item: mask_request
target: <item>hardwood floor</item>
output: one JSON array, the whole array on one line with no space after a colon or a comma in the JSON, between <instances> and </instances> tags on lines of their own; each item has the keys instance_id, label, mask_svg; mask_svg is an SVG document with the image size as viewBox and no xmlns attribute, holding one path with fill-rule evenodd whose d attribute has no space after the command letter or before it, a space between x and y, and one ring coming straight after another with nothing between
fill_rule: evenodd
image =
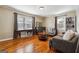
<instances>
[{"instance_id":1,"label":"hardwood floor","mask_svg":"<svg viewBox=\"0 0 79 59\"><path fill-rule=\"evenodd\" d=\"M33 52L38 53L44 53L55 52L54 49L50 50L49 47L49 41L51 37L50 38L49 36L47 41L41 41L39 40L37 35L34 35L34 36L26 38L20 38L12 40L8 40L6 41L0 42L0 51L8 52L9 53L16 52L16 50L29 45L29 44L33 44Z\"/></svg>"}]
</instances>

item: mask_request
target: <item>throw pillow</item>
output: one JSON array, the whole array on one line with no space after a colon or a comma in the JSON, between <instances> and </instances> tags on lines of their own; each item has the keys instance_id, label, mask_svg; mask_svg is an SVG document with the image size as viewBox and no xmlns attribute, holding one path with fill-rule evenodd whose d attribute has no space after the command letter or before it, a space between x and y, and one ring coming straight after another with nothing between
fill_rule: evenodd
<instances>
[{"instance_id":1,"label":"throw pillow","mask_svg":"<svg viewBox=\"0 0 79 59\"><path fill-rule=\"evenodd\" d=\"M71 31L73 30L69 30L64 34L63 38L64 40L68 40L72 39L75 35L75 32Z\"/></svg>"}]
</instances>

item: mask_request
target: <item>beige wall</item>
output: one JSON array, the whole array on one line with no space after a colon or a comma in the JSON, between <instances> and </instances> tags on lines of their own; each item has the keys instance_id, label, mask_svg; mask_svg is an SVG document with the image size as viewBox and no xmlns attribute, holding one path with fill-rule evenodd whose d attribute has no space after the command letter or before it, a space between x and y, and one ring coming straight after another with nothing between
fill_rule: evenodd
<instances>
[{"instance_id":1,"label":"beige wall","mask_svg":"<svg viewBox=\"0 0 79 59\"><path fill-rule=\"evenodd\" d=\"M55 26L54 27L55 23L55 18L52 16L48 17L46 17L45 22L45 26L48 27L54 28Z\"/></svg>"},{"instance_id":2,"label":"beige wall","mask_svg":"<svg viewBox=\"0 0 79 59\"><path fill-rule=\"evenodd\" d=\"M57 15L61 16L63 15L68 16L75 16L76 14L76 10L72 10L72 11L65 12Z\"/></svg>"},{"instance_id":3,"label":"beige wall","mask_svg":"<svg viewBox=\"0 0 79 59\"><path fill-rule=\"evenodd\" d=\"M54 29L55 27L55 17L51 16L47 17L45 19L45 26L47 29L47 31L51 31L53 27Z\"/></svg>"},{"instance_id":4,"label":"beige wall","mask_svg":"<svg viewBox=\"0 0 79 59\"><path fill-rule=\"evenodd\" d=\"M13 12L7 9L1 8L0 9L0 39L8 38L12 38L13 36L13 20L14 16L13 18Z\"/></svg>"},{"instance_id":5,"label":"beige wall","mask_svg":"<svg viewBox=\"0 0 79 59\"><path fill-rule=\"evenodd\" d=\"M43 24L41 25L45 27L45 23L44 20L45 22L45 17L37 16L35 18L35 25L36 27L36 22L41 22Z\"/></svg>"},{"instance_id":6,"label":"beige wall","mask_svg":"<svg viewBox=\"0 0 79 59\"><path fill-rule=\"evenodd\" d=\"M74 10L72 11L68 11L70 12L64 13L68 16L76 16L76 11Z\"/></svg>"}]
</instances>

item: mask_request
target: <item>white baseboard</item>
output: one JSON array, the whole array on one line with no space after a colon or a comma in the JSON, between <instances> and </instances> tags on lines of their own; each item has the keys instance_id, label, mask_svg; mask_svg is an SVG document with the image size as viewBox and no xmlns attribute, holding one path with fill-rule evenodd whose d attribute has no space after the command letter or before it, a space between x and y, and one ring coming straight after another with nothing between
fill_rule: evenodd
<instances>
[{"instance_id":1,"label":"white baseboard","mask_svg":"<svg viewBox=\"0 0 79 59\"><path fill-rule=\"evenodd\" d=\"M14 38L7 38L5 39L0 39L0 43L2 41L11 40Z\"/></svg>"}]
</instances>

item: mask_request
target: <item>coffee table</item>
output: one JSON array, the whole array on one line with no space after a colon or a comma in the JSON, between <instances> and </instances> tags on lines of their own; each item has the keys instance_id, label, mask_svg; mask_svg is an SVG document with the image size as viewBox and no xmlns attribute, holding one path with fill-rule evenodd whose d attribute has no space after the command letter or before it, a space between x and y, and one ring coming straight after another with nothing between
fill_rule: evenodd
<instances>
[{"instance_id":1,"label":"coffee table","mask_svg":"<svg viewBox=\"0 0 79 59\"><path fill-rule=\"evenodd\" d=\"M46 41L48 38L48 36L46 32L42 32L38 34L39 40Z\"/></svg>"}]
</instances>

